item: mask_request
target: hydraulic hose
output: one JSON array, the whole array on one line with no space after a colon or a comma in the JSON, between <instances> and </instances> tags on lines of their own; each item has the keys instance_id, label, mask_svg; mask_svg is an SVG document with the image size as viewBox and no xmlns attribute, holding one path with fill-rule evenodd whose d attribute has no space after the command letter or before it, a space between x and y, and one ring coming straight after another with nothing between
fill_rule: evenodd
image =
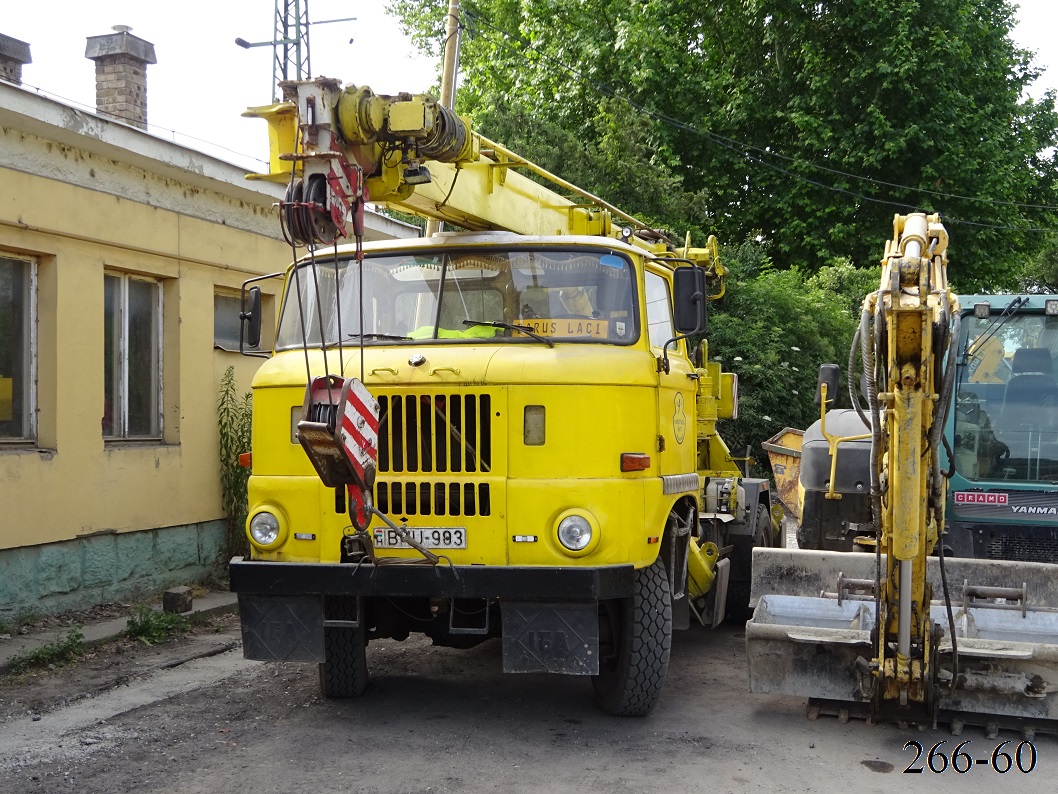
<instances>
[{"instance_id":1,"label":"hydraulic hose","mask_svg":"<svg viewBox=\"0 0 1058 794\"><path fill-rule=\"evenodd\" d=\"M880 639L885 630L880 612L881 606L882 573L881 564L882 528L880 472L882 437L877 385L877 363L881 356L882 332L884 321L883 290L879 289L875 296L873 334L871 330L871 313L866 307L861 314L861 353L867 389L868 405L871 412L872 441L871 446L870 496L875 535L876 558L875 597L875 620Z\"/></svg>"},{"instance_id":2,"label":"hydraulic hose","mask_svg":"<svg viewBox=\"0 0 1058 794\"><path fill-rule=\"evenodd\" d=\"M939 460L940 449L943 439L943 432L946 425L951 405L955 379L957 350L959 342L961 319L960 314L955 314L950 320L951 328L947 354L947 358L938 405L939 411L934 417L934 423L930 436L934 465L934 481L932 491L932 496L937 506L942 498L942 478Z\"/></svg>"},{"instance_id":3,"label":"hydraulic hose","mask_svg":"<svg viewBox=\"0 0 1058 794\"><path fill-rule=\"evenodd\" d=\"M857 356L860 346L860 342L862 331L864 311L861 315L861 322L856 331L853 338L849 353L847 372L847 384L850 403L865 426L869 428L870 423L861 407L854 380L855 365Z\"/></svg>"}]
</instances>

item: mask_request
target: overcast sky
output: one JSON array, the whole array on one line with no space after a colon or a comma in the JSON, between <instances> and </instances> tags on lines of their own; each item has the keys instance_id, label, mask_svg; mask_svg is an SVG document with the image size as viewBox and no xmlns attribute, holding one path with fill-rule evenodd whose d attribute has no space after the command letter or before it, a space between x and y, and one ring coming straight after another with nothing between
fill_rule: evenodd
<instances>
[{"instance_id":1,"label":"overcast sky","mask_svg":"<svg viewBox=\"0 0 1058 794\"><path fill-rule=\"evenodd\" d=\"M112 24L131 25L133 34L155 44L158 63L148 67L148 119L152 132L255 170L267 167L267 132L263 121L239 118L244 107L271 102L272 52L270 46L246 50L233 44L237 36L253 43L272 40L274 0L182 0L168 4L149 0L54 0L39 3L9 0L0 16L0 32L30 43L32 62L23 68L23 86L44 91L71 104L94 108L94 64L84 58L86 37L110 33ZM354 17L355 21L316 25L311 28L313 74L334 77L347 83L366 84L379 93L426 90L437 81L438 64L421 57L400 33L396 20L384 13L383 0L310 0L312 21ZM1014 37L1019 45L1036 51L1039 64L1048 68L1032 93L1058 87L1058 4L1055 0L1022 0Z\"/></svg>"}]
</instances>

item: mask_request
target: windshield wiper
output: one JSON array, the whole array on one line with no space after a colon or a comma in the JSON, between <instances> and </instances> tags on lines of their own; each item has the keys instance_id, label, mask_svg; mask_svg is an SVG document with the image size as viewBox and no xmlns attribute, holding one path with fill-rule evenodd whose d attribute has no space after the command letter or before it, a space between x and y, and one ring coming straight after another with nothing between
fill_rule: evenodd
<instances>
[{"instance_id":1,"label":"windshield wiper","mask_svg":"<svg viewBox=\"0 0 1058 794\"><path fill-rule=\"evenodd\" d=\"M349 338L358 338L384 340L406 341L411 339L411 337L399 335L395 335L380 333L369 333L365 334L351 333L346 336Z\"/></svg>"},{"instance_id":2,"label":"windshield wiper","mask_svg":"<svg viewBox=\"0 0 1058 794\"><path fill-rule=\"evenodd\" d=\"M553 341L535 332L533 329L526 326L495 321L489 322L466 319L462 321L462 324L468 326L482 326L499 328L510 331L518 331L536 340L547 344L550 349L554 347Z\"/></svg>"}]
</instances>

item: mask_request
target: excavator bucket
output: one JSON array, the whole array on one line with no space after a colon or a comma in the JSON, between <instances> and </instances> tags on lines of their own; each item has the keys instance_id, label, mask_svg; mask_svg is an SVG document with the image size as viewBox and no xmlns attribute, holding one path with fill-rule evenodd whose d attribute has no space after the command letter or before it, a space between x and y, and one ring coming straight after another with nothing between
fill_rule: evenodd
<instances>
[{"instance_id":1,"label":"excavator bucket","mask_svg":"<svg viewBox=\"0 0 1058 794\"><path fill-rule=\"evenodd\" d=\"M953 642L938 558L927 559L927 578L937 599L929 606L935 637L934 722L967 722L1004 727L1056 727L1058 719L1058 577L1052 564L949 558L944 561L954 633ZM780 549L755 549L750 599L756 610L746 629L751 692L800 696L852 707L867 707L872 696L871 675L866 660L872 659L876 602L870 590L876 576L877 557L873 554Z\"/></svg>"}]
</instances>

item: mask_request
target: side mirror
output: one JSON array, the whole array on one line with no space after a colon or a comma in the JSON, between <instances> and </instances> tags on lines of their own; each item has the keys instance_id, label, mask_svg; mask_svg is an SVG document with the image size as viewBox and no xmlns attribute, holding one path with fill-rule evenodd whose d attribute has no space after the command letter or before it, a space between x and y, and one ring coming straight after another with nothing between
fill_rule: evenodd
<instances>
[{"instance_id":1,"label":"side mirror","mask_svg":"<svg viewBox=\"0 0 1058 794\"><path fill-rule=\"evenodd\" d=\"M246 349L254 349L260 347L262 328L262 316L261 289L257 286L252 286L243 295L242 305L243 309L240 313L240 353Z\"/></svg>"},{"instance_id":2,"label":"side mirror","mask_svg":"<svg viewBox=\"0 0 1058 794\"><path fill-rule=\"evenodd\" d=\"M817 406L821 405L822 399L822 385L826 384L827 403L833 403L837 400L839 384L840 368L837 364L824 364L819 367L817 382L817 387L814 402Z\"/></svg>"},{"instance_id":3,"label":"side mirror","mask_svg":"<svg viewBox=\"0 0 1058 794\"><path fill-rule=\"evenodd\" d=\"M705 275L704 270L696 266L678 268L673 272L674 286L674 327L677 335L703 333L707 330L706 293Z\"/></svg>"}]
</instances>

